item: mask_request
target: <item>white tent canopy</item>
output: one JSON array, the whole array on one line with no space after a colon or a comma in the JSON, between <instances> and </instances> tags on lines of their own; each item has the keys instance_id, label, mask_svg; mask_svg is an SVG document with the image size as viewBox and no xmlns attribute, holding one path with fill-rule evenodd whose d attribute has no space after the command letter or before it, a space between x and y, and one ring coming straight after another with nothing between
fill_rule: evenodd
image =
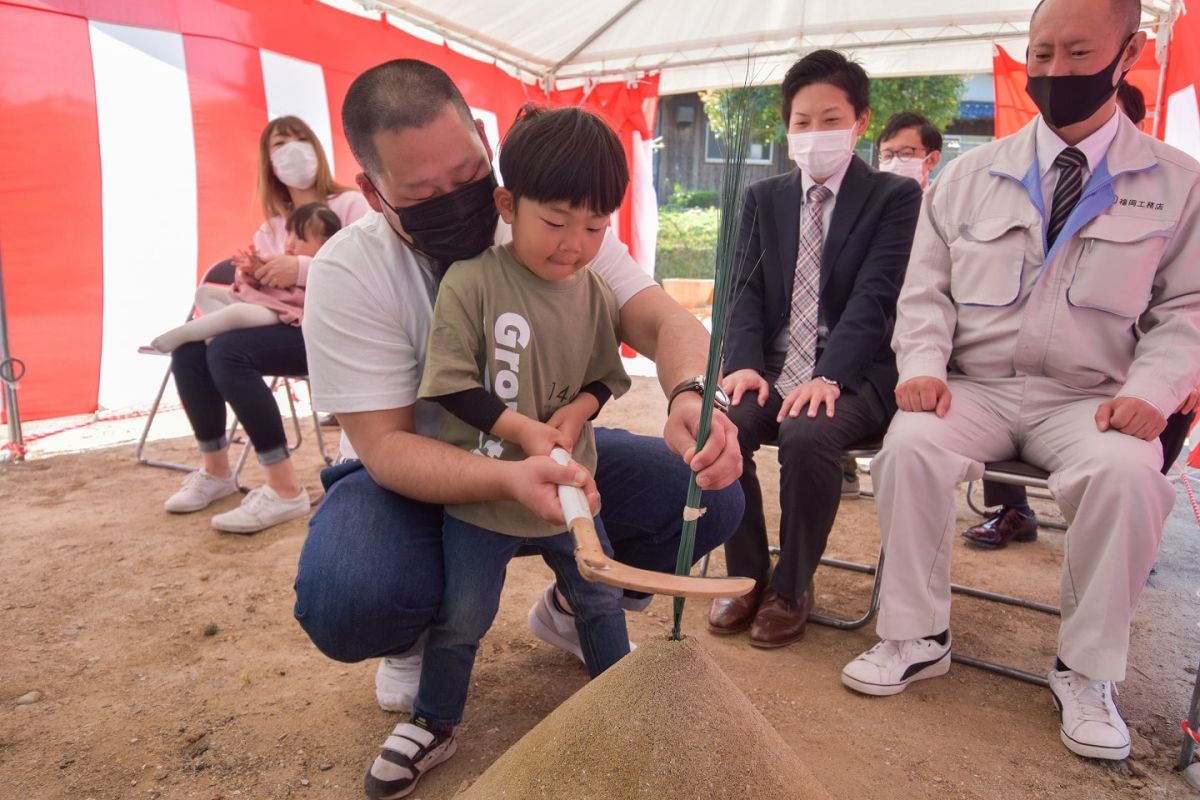
<instances>
[{"instance_id":1,"label":"white tent canopy","mask_svg":"<svg viewBox=\"0 0 1200 800\"><path fill-rule=\"evenodd\" d=\"M1037 0L911 0L907 3L889 3L884 0L597 0L569 3L558 0L324 0L334 5L383 10L392 24L494 62L524 79L553 83L562 89L586 80L612 80L652 72L661 72L659 92L666 94L755 83L779 82L785 69L803 53L826 46L848 51L875 77L991 72L993 42L1005 43L1017 52L1024 50L1029 17ZM1167 17L1171 0L1143 1L1143 25L1148 27Z\"/></svg>"}]
</instances>

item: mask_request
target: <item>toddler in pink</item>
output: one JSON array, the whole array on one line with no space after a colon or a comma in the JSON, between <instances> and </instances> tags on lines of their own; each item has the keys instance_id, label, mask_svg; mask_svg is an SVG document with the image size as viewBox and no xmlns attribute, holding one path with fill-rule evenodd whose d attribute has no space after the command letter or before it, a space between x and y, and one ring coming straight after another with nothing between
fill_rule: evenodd
<instances>
[{"instance_id":1,"label":"toddler in pink","mask_svg":"<svg viewBox=\"0 0 1200 800\"><path fill-rule=\"evenodd\" d=\"M236 269L233 286L202 285L196 291L195 305L201 316L156 337L151 344L151 349L168 354L186 342L207 341L219 334L234 330L282 323L298 327L302 320L305 288L299 284L282 288L262 284L255 277L255 271L265 263L254 245L248 252L242 250L233 259ZM287 218L284 231L284 253L310 259L331 236L341 228L341 221L330 207L321 203L309 203L294 210Z\"/></svg>"}]
</instances>

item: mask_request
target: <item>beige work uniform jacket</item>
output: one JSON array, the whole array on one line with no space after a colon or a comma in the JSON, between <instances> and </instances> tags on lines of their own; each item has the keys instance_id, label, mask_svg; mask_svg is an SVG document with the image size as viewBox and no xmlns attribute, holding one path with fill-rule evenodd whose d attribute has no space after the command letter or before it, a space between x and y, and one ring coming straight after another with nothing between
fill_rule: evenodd
<instances>
[{"instance_id":1,"label":"beige work uniform jacket","mask_svg":"<svg viewBox=\"0 0 1200 800\"><path fill-rule=\"evenodd\" d=\"M972 377L1046 376L1081 391L1143 398L1170 415L1200 378L1200 164L1183 152L1143 134L1123 115L1113 142L1085 186L1081 198L1049 253L1045 246L1045 220L1035 142L1036 119L1014 135L977 148L951 162L925 196L898 308L893 342L901 382L923 375L945 380L948 374Z\"/></svg>"}]
</instances>

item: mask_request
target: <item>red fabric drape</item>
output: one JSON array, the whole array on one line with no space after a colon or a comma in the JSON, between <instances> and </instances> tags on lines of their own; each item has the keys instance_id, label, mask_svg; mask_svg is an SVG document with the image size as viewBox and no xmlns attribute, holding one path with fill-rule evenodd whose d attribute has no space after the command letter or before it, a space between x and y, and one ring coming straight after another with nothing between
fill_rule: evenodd
<instances>
[{"instance_id":1,"label":"red fabric drape","mask_svg":"<svg viewBox=\"0 0 1200 800\"><path fill-rule=\"evenodd\" d=\"M605 118L619 133L632 167L633 133L651 138L658 78L645 79L628 88L622 81L555 93L548 99L539 87L521 82L497 67L405 33L379 17L365 19L310 0L281 0L269 4L253 0L0 0L0 240L7 294L10 348L29 368L20 388L22 417L29 420L95 411L100 371L104 286L100 159L88 21L108 22L180 33L184 44L196 155L198 248L195 263L162 265L162 269L186 269L199 275L211 264L247 242L262 218L254 197L257 138L268 117L258 51L264 49L320 65L324 76L338 180L352 185L356 169L341 128L340 108L352 78L371 66L396 57L420 58L447 70L472 106L494 113L502 137L524 102L557 105L579 104ZM631 203L620 210L618 232L637 258Z\"/></svg>"}]
</instances>

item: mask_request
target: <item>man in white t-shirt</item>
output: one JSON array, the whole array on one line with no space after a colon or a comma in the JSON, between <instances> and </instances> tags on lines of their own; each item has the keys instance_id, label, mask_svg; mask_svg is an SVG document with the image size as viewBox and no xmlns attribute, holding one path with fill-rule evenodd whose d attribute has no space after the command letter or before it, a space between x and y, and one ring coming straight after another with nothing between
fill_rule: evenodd
<instances>
[{"instance_id":1,"label":"man in white t-shirt","mask_svg":"<svg viewBox=\"0 0 1200 800\"><path fill-rule=\"evenodd\" d=\"M548 522L564 523L556 492L560 482L581 486L595 505L599 491L604 497L603 519L618 560L646 569L673 570L689 469L697 471L708 511L697 531L696 558L722 543L736 528L743 510L736 430L717 412L706 448L694 454L708 344L706 331L641 270L610 231L591 269L607 281L620 305L621 339L655 360L661 385L670 397L663 439L597 428L598 465L594 478L579 466L561 467L545 456L511 462L479 457L436 440L435 407L417 398L438 281L445 268L511 236L506 226L497 224L491 147L451 79L440 69L413 59L381 64L358 77L349 90L343 108L344 130L363 172L356 178L374 212L333 236L311 265L304 329L314 400L319 409L335 413L343 428L341 462L321 475L328 494L311 523L297 574L295 616L320 650L343 662L383 656L376 679L377 701L387 710L408 710L417 687L422 635L440 604L442 588L442 504L514 499ZM552 584L529 612L535 635L583 659L569 607ZM648 597L626 596L628 608L645 608Z\"/></svg>"}]
</instances>

